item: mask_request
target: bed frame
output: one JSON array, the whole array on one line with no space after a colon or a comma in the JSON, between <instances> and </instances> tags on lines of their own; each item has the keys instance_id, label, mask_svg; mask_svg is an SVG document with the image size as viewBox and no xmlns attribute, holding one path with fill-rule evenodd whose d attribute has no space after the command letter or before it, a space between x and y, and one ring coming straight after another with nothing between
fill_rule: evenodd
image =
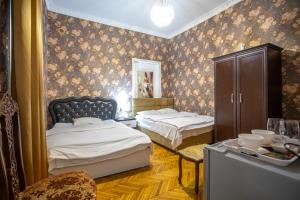
<instances>
[{"instance_id":1,"label":"bed frame","mask_svg":"<svg viewBox=\"0 0 300 200\"><path fill-rule=\"evenodd\" d=\"M164 108L174 108L174 99L172 98L133 98L132 102L133 108L133 115L135 116L137 112L141 111L150 110L156 110Z\"/></svg>"},{"instance_id":2,"label":"bed frame","mask_svg":"<svg viewBox=\"0 0 300 200\"><path fill-rule=\"evenodd\" d=\"M183 135L186 133L196 133L197 135L198 136L193 136L183 139L182 144L176 148L177 149L172 148L171 141L165 138L159 134L148 129L141 127L138 122L137 126L138 130L142 131L143 132L149 136L153 142L157 143L173 151L178 151L176 150L182 149L189 146L200 144L205 144L203 143L209 144L213 143L214 139L213 134L213 129L210 127L203 129L204 128L199 129L195 129L183 131ZM133 98L132 102L133 108L133 115L135 116L137 112L141 111L150 110L155 110L165 108L174 108L174 99L172 98Z\"/></svg>"},{"instance_id":3,"label":"bed frame","mask_svg":"<svg viewBox=\"0 0 300 200\"><path fill-rule=\"evenodd\" d=\"M60 122L64 123L68 123L73 122L73 118L86 117L93 117L103 119L101 120L115 119L116 112L117 108L117 104L115 100L99 97L93 97L86 96L82 97L70 97L63 99L56 99L51 102L48 107L53 123L53 125ZM124 157L117 158L111 159L96 163L87 165L83 165L67 167L53 170L51 175L54 175L66 172L74 171L79 170L84 170L88 172L91 177L95 178L99 178L105 176L114 174L138 168L145 167L150 165L150 161L151 149L147 147L146 149L138 151Z\"/></svg>"}]
</instances>

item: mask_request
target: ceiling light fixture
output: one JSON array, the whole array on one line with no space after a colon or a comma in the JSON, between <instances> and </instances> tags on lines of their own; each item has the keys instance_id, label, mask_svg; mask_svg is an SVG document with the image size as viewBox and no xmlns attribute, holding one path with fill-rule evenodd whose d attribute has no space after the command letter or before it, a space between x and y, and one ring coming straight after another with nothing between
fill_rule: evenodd
<instances>
[{"instance_id":1,"label":"ceiling light fixture","mask_svg":"<svg viewBox=\"0 0 300 200\"><path fill-rule=\"evenodd\" d=\"M150 16L152 21L155 25L159 27L163 27L167 26L171 23L175 16L174 8L173 7L169 2L168 0L156 0L156 3L155 1L151 10Z\"/></svg>"}]
</instances>

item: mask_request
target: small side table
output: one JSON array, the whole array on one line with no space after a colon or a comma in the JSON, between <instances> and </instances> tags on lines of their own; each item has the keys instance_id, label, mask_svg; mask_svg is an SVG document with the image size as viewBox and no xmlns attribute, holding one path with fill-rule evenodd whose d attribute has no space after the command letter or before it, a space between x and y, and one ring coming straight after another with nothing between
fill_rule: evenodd
<instances>
[{"instance_id":1,"label":"small side table","mask_svg":"<svg viewBox=\"0 0 300 200\"><path fill-rule=\"evenodd\" d=\"M116 118L115 121L122 123L128 126L128 127L135 128L137 127L136 119L133 117L130 117L126 118Z\"/></svg>"},{"instance_id":2,"label":"small side table","mask_svg":"<svg viewBox=\"0 0 300 200\"><path fill-rule=\"evenodd\" d=\"M202 145L197 145L188 147L184 149L178 151L179 157L179 163L178 161L179 167L179 173L178 180L181 185L182 173L182 159L195 163L195 191L198 195L199 176L199 166L203 161L204 155L203 151L206 145L208 144L200 144Z\"/></svg>"}]
</instances>

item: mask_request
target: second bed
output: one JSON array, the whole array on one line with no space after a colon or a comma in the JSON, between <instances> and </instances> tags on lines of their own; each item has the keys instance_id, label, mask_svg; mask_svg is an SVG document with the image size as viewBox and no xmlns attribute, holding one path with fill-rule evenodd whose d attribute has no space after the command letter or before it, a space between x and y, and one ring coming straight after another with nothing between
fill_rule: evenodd
<instances>
[{"instance_id":1,"label":"second bed","mask_svg":"<svg viewBox=\"0 0 300 200\"><path fill-rule=\"evenodd\" d=\"M153 141L171 150L177 150L193 145L206 143L209 144L213 142L213 133L214 121L213 117L208 116L204 115L198 115L194 113L184 112L178 112L173 110L174 102L173 98L134 98L133 101L133 111L136 116L138 125L138 129L147 134L151 139Z\"/></svg>"}]
</instances>

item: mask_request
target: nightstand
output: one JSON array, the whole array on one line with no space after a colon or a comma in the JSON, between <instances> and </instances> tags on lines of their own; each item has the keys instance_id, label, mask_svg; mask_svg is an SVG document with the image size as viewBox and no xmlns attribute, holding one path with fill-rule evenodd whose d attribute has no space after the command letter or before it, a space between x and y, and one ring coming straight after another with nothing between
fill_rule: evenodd
<instances>
[{"instance_id":1,"label":"nightstand","mask_svg":"<svg viewBox=\"0 0 300 200\"><path fill-rule=\"evenodd\" d=\"M128 127L135 128L137 127L136 119L132 117L127 118L121 117L120 118L116 118L115 121L118 122L122 123L128 126Z\"/></svg>"}]
</instances>

